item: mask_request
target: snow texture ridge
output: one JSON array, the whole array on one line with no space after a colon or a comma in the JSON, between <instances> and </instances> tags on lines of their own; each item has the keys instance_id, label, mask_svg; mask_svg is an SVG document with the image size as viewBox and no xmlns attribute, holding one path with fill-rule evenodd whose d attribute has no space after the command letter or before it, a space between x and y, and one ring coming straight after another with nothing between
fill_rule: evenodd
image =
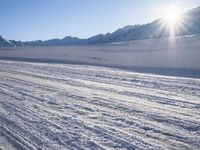
<instances>
[{"instance_id":1,"label":"snow texture ridge","mask_svg":"<svg viewBox=\"0 0 200 150\"><path fill-rule=\"evenodd\" d=\"M18 149L22 150L31 149L47 150L52 149L117 149L179 149L183 150L194 149L199 149L200 145L200 80L198 79L152 75L136 73L114 69L94 66L35 63L27 63L7 61L0 61L0 145L0 150L9 146L13 149Z\"/></svg>"}]
</instances>

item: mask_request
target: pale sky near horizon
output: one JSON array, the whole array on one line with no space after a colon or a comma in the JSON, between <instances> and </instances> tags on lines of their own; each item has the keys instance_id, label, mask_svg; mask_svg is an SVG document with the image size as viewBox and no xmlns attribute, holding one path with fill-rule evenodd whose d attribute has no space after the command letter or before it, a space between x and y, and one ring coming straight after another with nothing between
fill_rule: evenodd
<instances>
[{"instance_id":1,"label":"pale sky near horizon","mask_svg":"<svg viewBox=\"0 0 200 150\"><path fill-rule=\"evenodd\" d=\"M148 23L152 21L161 17L162 12L162 7L170 2L170 0L4 0L0 0L0 35L8 39L27 41L28 40L36 40L40 39L42 40L54 38L62 38L69 35L74 36L81 38L87 38L94 35L102 33L112 32L119 28L127 25L142 24ZM189 9L195 8L200 6L200 0L171 0L177 4L181 8L183 12Z\"/></svg>"}]
</instances>

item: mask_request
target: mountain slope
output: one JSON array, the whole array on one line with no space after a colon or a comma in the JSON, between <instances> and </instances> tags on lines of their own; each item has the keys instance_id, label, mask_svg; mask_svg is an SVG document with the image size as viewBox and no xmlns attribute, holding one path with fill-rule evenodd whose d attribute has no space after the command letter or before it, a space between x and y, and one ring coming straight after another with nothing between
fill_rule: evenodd
<instances>
[{"instance_id":1,"label":"mountain slope","mask_svg":"<svg viewBox=\"0 0 200 150\"><path fill-rule=\"evenodd\" d=\"M22 46L25 44L23 42L19 41L12 40L8 40L4 39L0 34L0 47L5 47L18 46Z\"/></svg>"},{"instance_id":2,"label":"mountain slope","mask_svg":"<svg viewBox=\"0 0 200 150\"><path fill-rule=\"evenodd\" d=\"M188 11L190 12L186 14L186 19L187 23L186 26L187 31L186 34L191 34L200 33L200 7L197 8L190 11Z\"/></svg>"},{"instance_id":3,"label":"mountain slope","mask_svg":"<svg viewBox=\"0 0 200 150\"><path fill-rule=\"evenodd\" d=\"M52 39L43 41L39 40L35 41L24 42L25 45L40 46L60 46L73 44L77 44L82 41L81 39L74 37L68 36L62 39Z\"/></svg>"},{"instance_id":4,"label":"mountain slope","mask_svg":"<svg viewBox=\"0 0 200 150\"><path fill-rule=\"evenodd\" d=\"M0 47L2 47L13 46L12 42L9 41L5 39L0 35Z\"/></svg>"}]
</instances>

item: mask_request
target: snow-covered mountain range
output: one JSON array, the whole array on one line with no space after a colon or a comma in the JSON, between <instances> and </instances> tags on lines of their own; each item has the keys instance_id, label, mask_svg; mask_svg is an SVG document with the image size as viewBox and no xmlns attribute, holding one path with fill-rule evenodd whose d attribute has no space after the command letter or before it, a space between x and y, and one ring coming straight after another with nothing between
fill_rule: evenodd
<instances>
[{"instance_id":1,"label":"snow-covered mountain range","mask_svg":"<svg viewBox=\"0 0 200 150\"><path fill-rule=\"evenodd\" d=\"M159 19L152 22L152 23L141 25L135 25L133 26L129 25L119 29L112 33L102 34L96 35L87 39L82 39L75 37L68 36L62 39L52 39L43 41L39 40L35 41L28 41L24 42L11 40L5 40L4 38L0 37L0 46L19 46L23 45L30 46L54 46L73 45L94 44L107 43L118 42L135 40L148 39L152 39L164 37L169 37L170 35L169 30L166 30L166 28L161 28L161 23L162 19ZM186 19L185 19L184 23L184 27L179 29L175 34L177 36L196 34L200 34L200 7L193 9L183 14Z\"/></svg>"},{"instance_id":2,"label":"snow-covered mountain range","mask_svg":"<svg viewBox=\"0 0 200 150\"><path fill-rule=\"evenodd\" d=\"M4 47L17 46L23 46L24 44L24 43L20 41L8 40L4 38L0 35L0 47Z\"/></svg>"}]
</instances>

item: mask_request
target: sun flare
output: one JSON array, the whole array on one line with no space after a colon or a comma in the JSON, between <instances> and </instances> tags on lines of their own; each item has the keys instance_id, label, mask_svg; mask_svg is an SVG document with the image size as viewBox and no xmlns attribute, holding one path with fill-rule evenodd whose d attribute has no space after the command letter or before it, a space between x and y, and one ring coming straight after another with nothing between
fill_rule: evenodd
<instances>
[{"instance_id":1,"label":"sun flare","mask_svg":"<svg viewBox=\"0 0 200 150\"><path fill-rule=\"evenodd\" d=\"M172 4L165 4L164 7L160 7L160 12L162 17L161 22L161 29L163 29L168 32L170 36L175 36L180 30L184 29L184 25L185 21L186 18L184 17L183 12L181 8L182 7L178 7L180 6L174 3L170 3Z\"/></svg>"},{"instance_id":2,"label":"sun flare","mask_svg":"<svg viewBox=\"0 0 200 150\"><path fill-rule=\"evenodd\" d=\"M171 25L174 25L180 22L182 18L180 9L178 7L172 6L170 6L163 9L163 11L164 15L163 13L163 18L165 22Z\"/></svg>"}]
</instances>

